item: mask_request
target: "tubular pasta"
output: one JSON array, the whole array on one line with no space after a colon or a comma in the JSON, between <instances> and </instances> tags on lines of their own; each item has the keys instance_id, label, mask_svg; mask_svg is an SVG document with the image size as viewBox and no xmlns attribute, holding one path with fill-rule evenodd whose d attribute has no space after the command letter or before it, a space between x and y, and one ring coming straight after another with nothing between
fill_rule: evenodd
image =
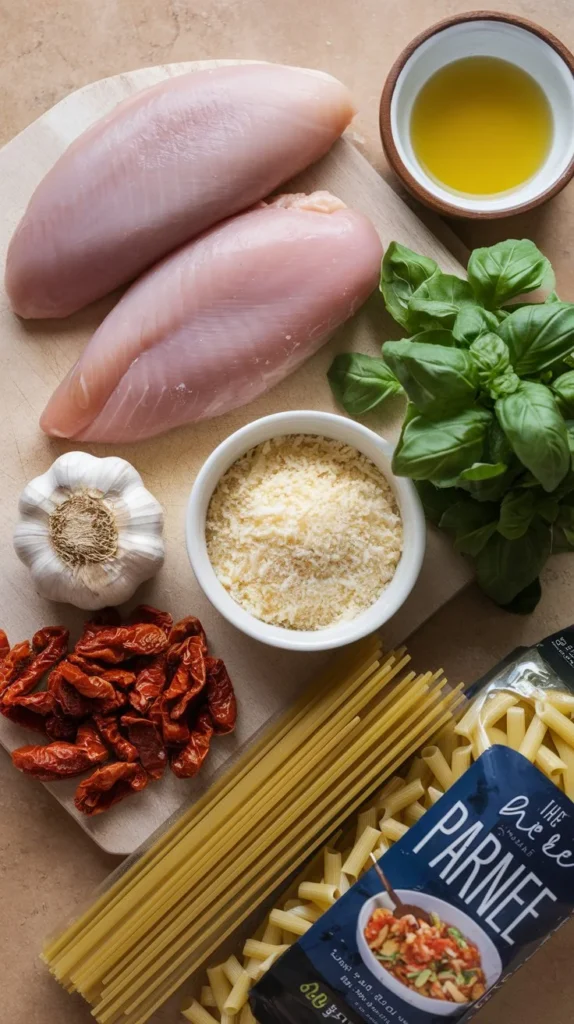
<instances>
[{"instance_id":1,"label":"tubular pasta","mask_svg":"<svg viewBox=\"0 0 574 1024\"><path fill-rule=\"evenodd\" d=\"M567 764L546 745L541 744L536 753L534 763L553 781L555 781L554 776L566 772L567 768Z\"/></svg>"},{"instance_id":2,"label":"tubular pasta","mask_svg":"<svg viewBox=\"0 0 574 1024\"><path fill-rule=\"evenodd\" d=\"M373 806L359 813L357 820L357 824L355 834L355 842L357 842L367 827L376 828L378 819L377 806Z\"/></svg>"},{"instance_id":3,"label":"tubular pasta","mask_svg":"<svg viewBox=\"0 0 574 1024\"><path fill-rule=\"evenodd\" d=\"M381 836L381 832L375 828L368 826L357 841L348 857L344 862L342 870L348 877L356 880L367 862L371 853L377 845Z\"/></svg>"},{"instance_id":4,"label":"tubular pasta","mask_svg":"<svg viewBox=\"0 0 574 1024\"><path fill-rule=\"evenodd\" d=\"M246 1003L251 985L251 979L245 970L241 968L241 972L234 984L232 989L224 1005L224 1011L235 1017Z\"/></svg>"},{"instance_id":5,"label":"tubular pasta","mask_svg":"<svg viewBox=\"0 0 574 1024\"><path fill-rule=\"evenodd\" d=\"M424 787L420 779L415 779L390 796L388 796L383 804L384 815L383 819L394 816L410 804L418 800L424 795L425 791Z\"/></svg>"},{"instance_id":6,"label":"tubular pasta","mask_svg":"<svg viewBox=\"0 0 574 1024\"><path fill-rule=\"evenodd\" d=\"M442 752L435 744L424 748L421 755L423 759L432 771L434 776L440 785L445 791L453 784L454 780L451 769Z\"/></svg>"},{"instance_id":7,"label":"tubular pasta","mask_svg":"<svg viewBox=\"0 0 574 1024\"><path fill-rule=\"evenodd\" d=\"M525 736L526 730L526 716L525 709L521 706L514 706L508 709L506 718L507 724L507 736L509 746L516 751L519 751Z\"/></svg>"},{"instance_id":8,"label":"tubular pasta","mask_svg":"<svg viewBox=\"0 0 574 1024\"><path fill-rule=\"evenodd\" d=\"M537 752L545 736L548 727L538 714L538 702L536 703L537 713L533 718L527 730L523 741L519 749L520 753L533 763ZM561 713L555 712L559 715Z\"/></svg>"},{"instance_id":9,"label":"tubular pasta","mask_svg":"<svg viewBox=\"0 0 574 1024\"><path fill-rule=\"evenodd\" d=\"M340 893L337 886L320 883L315 883L310 882L299 885L298 895L301 900L311 902L324 909L332 906L339 897Z\"/></svg>"},{"instance_id":10,"label":"tubular pasta","mask_svg":"<svg viewBox=\"0 0 574 1024\"><path fill-rule=\"evenodd\" d=\"M545 701L537 700L535 705L536 711L536 716L549 728L556 733L567 743L574 748L574 723L569 719L558 709Z\"/></svg>"},{"instance_id":11,"label":"tubular pasta","mask_svg":"<svg viewBox=\"0 0 574 1024\"><path fill-rule=\"evenodd\" d=\"M389 818L382 822L381 833L384 838L395 842L399 840L408 830L408 826L401 823L395 819Z\"/></svg>"},{"instance_id":12,"label":"tubular pasta","mask_svg":"<svg viewBox=\"0 0 574 1024\"><path fill-rule=\"evenodd\" d=\"M419 801L415 801L407 807L406 806L404 813L405 823L412 827L426 812L425 808Z\"/></svg>"},{"instance_id":13,"label":"tubular pasta","mask_svg":"<svg viewBox=\"0 0 574 1024\"><path fill-rule=\"evenodd\" d=\"M193 1024L221 1024L210 1013L195 1000L194 999L189 1007L183 1011L184 1016Z\"/></svg>"},{"instance_id":14,"label":"tubular pasta","mask_svg":"<svg viewBox=\"0 0 574 1024\"><path fill-rule=\"evenodd\" d=\"M454 781L458 780L470 766L472 757L472 744L466 744L458 747L453 750L451 762L451 771Z\"/></svg>"},{"instance_id":15,"label":"tubular pasta","mask_svg":"<svg viewBox=\"0 0 574 1024\"><path fill-rule=\"evenodd\" d=\"M215 1007L217 1005L210 986L203 986L201 990L200 1002L203 1007Z\"/></svg>"},{"instance_id":16,"label":"tubular pasta","mask_svg":"<svg viewBox=\"0 0 574 1024\"><path fill-rule=\"evenodd\" d=\"M569 799L574 800L574 749L560 736L552 731L552 737L560 758L566 765L566 770L564 774L564 786L565 792Z\"/></svg>"},{"instance_id":17,"label":"tubular pasta","mask_svg":"<svg viewBox=\"0 0 574 1024\"><path fill-rule=\"evenodd\" d=\"M324 850L324 867L323 876L325 884L334 886L338 888L339 884L342 867L342 857L341 853L328 847Z\"/></svg>"}]
</instances>

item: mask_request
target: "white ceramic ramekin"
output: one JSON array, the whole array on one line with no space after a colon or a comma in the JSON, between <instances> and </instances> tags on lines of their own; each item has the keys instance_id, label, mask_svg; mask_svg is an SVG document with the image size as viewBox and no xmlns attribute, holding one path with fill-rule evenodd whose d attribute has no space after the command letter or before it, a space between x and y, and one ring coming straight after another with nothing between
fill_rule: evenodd
<instances>
[{"instance_id":1,"label":"white ceramic ramekin","mask_svg":"<svg viewBox=\"0 0 574 1024\"><path fill-rule=\"evenodd\" d=\"M414 39L398 58L388 76L381 99L380 127L383 146L389 163L408 189L422 202L443 214L488 219L506 216L534 208L559 192L574 175L574 56L560 41L545 29L524 19L498 12L479 11L462 14L438 23ZM432 178L418 161L411 142L410 123L414 102L422 87L439 69L456 60L470 56L485 56L501 58L518 66L535 78L547 97L553 116L553 141L545 162L530 179L509 191L489 196L473 196L449 190Z\"/></svg>"},{"instance_id":2,"label":"white ceramic ramekin","mask_svg":"<svg viewBox=\"0 0 574 1024\"><path fill-rule=\"evenodd\" d=\"M419 574L425 550L426 530L423 510L416 489L410 480L394 477L391 470L392 446L372 431L343 416L313 411L295 411L276 414L259 419L237 431L218 446L204 464L194 483L187 508L186 529L187 548L193 570L202 589L215 608L231 623L246 634L270 646L299 651L320 651L340 647L370 634L388 620L402 605L411 591ZM351 621L326 629L314 631L298 631L270 625L257 619L239 605L228 593L219 581L209 560L205 534L205 521L210 500L217 483L230 466L251 448L271 438L288 434L311 434L339 440L353 446L370 458L385 475L393 489L399 505L403 523L403 552L392 581L378 600L366 611Z\"/></svg>"}]
</instances>

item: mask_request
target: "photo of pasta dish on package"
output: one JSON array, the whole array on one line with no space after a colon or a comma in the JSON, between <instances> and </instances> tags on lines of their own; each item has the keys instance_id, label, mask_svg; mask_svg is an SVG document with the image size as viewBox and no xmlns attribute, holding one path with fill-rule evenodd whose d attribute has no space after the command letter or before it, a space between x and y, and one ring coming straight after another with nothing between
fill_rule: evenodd
<instances>
[{"instance_id":1,"label":"photo of pasta dish on package","mask_svg":"<svg viewBox=\"0 0 574 1024\"><path fill-rule=\"evenodd\" d=\"M441 1000L462 1003L476 1000L485 993L485 981L479 949L455 927L442 920L437 913L431 912L431 924L410 914L397 918L391 909L379 907L372 913L364 932L367 943L374 956L392 976L420 995Z\"/></svg>"}]
</instances>

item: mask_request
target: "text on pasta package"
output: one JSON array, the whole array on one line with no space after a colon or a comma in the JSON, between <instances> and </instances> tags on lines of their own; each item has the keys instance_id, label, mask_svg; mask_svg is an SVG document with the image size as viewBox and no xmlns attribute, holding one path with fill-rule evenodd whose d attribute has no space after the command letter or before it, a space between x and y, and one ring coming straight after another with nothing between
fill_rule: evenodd
<instances>
[{"instance_id":1,"label":"text on pasta package","mask_svg":"<svg viewBox=\"0 0 574 1024\"><path fill-rule=\"evenodd\" d=\"M511 946L515 943L514 932L527 917L539 918L539 906L544 900L556 902L557 896L525 863L517 864L516 854L504 851L500 839L491 831L484 836L485 824L479 820L472 821L471 809L459 800L413 848L415 855L424 849L430 853L428 862L431 869L441 865L440 877L447 885L456 887L458 897L468 906L474 904L475 915ZM507 829L502 822L499 826L528 855L531 851L523 839L535 844L538 839L543 854L553 859L556 865L563 868L574 867L573 851L561 845L563 836L554 829L571 815L555 800L551 800L540 810L536 819L529 823L530 799L524 795L519 795L501 806L500 817L512 820L514 827ZM517 912L502 928L497 919L512 906ZM436 852L437 844L442 847ZM447 845L440 843L446 839Z\"/></svg>"}]
</instances>

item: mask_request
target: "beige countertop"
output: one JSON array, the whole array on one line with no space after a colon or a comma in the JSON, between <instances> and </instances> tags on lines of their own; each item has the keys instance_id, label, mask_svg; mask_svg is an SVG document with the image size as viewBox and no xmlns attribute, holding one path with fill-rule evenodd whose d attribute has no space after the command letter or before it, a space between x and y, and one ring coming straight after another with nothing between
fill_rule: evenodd
<instances>
[{"instance_id":1,"label":"beige countertop","mask_svg":"<svg viewBox=\"0 0 574 1024\"><path fill-rule=\"evenodd\" d=\"M298 0L57 0L0 0L2 59L0 66L0 145L69 92L93 80L145 65L215 57L256 58L320 67L340 77L352 88L360 108L354 129L367 156L387 176L378 140L377 109L383 78L396 55L416 32L442 17L473 8L474 4L450 0L315 0L311 6ZM81 999L68 997L51 979L37 957L43 938L75 910L115 864L100 852L44 790L13 772L7 756L0 752L0 930L2 1007L0 1024L85 1024L92 1019ZM512 647L538 638L574 620L574 561L563 555L552 562L544 574L544 597L535 614L525 619L504 615L471 587L419 630L410 645L417 664L445 668L451 679L472 680ZM574 999L574 973L569 970L574 951L574 921L555 936L515 978L511 979L476 1018L480 1024L526 1024L544 1019L556 1024L570 1024ZM574 235L574 185L548 206L524 218L481 225L460 222L452 226L469 246L512 235L532 237L555 263L560 294L574 300L574 272L571 261L571 239ZM571 0L499 0L497 7L541 22L574 49L574 26ZM179 1020L175 1006L154 1016L154 1024L167 1024Z\"/></svg>"}]
</instances>

